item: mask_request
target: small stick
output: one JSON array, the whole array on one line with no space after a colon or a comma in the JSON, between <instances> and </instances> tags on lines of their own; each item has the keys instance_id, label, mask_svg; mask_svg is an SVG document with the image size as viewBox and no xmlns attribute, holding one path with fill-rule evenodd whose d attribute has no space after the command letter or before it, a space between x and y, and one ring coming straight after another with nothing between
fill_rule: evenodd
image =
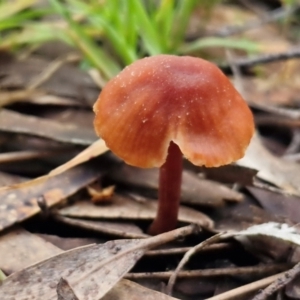
<instances>
[{"instance_id":1,"label":"small stick","mask_svg":"<svg viewBox=\"0 0 300 300\"><path fill-rule=\"evenodd\" d=\"M168 255L174 255L183 254L190 250L193 247L181 247L179 248L163 249L151 250L146 252L145 255L148 256ZM228 243L220 243L216 244L208 246L204 249L206 252L211 251L226 250L232 248L232 245Z\"/></svg>"},{"instance_id":2,"label":"small stick","mask_svg":"<svg viewBox=\"0 0 300 300\"><path fill-rule=\"evenodd\" d=\"M300 263L296 264L293 268L286 272L282 273L279 277L275 279L275 281L271 283L268 287L263 290L252 299L255 300L264 300L266 299L277 291L281 289L294 279L296 276L300 274Z\"/></svg>"},{"instance_id":3,"label":"small stick","mask_svg":"<svg viewBox=\"0 0 300 300\"><path fill-rule=\"evenodd\" d=\"M176 278L207 278L219 276L258 276L262 277L266 276L286 270L291 267L292 264L284 263L282 264L260 265L256 266L244 267L222 268L218 269L208 269L185 271L179 271ZM125 278L133 280L140 279L154 279L152 278L163 280L170 278L174 271L167 271L164 272L129 273L125 275Z\"/></svg>"},{"instance_id":4,"label":"small stick","mask_svg":"<svg viewBox=\"0 0 300 300\"><path fill-rule=\"evenodd\" d=\"M192 248L185 254L170 278L168 284L166 288L166 293L171 296L173 288L178 274L182 269L187 262L189 261L190 257L200 250L207 246L220 240L225 237L231 237L235 235L233 234L229 234L226 232L222 232L220 233L215 235L211 237Z\"/></svg>"},{"instance_id":5,"label":"small stick","mask_svg":"<svg viewBox=\"0 0 300 300\"><path fill-rule=\"evenodd\" d=\"M296 47L284 52L278 53L274 53L262 54L255 57L251 57L239 58L234 61L234 64L239 67L252 67L259 64L264 64L273 62L278 61L282 61L295 58L299 58L300 56L300 47ZM219 66L223 69L226 69L230 66L226 65L222 65L224 66Z\"/></svg>"},{"instance_id":6,"label":"small stick","mask_svg":"<svg viewBox=\"0 0 300 300\"><path fill-rule=\"evenodd\" d=\"M283 272L257 281L251 283L231 290L227 292L205 299L208 300L226 300L239 299L243 296L260 289L265 287L270 284L276 280L286 272Z\"/></svg>"},{"instance_id":7,"label":"small stick","mask_svg":"<svg viewBox=\"0 0 300 300\"><path fill-rule=\"evenodd\" d=\"M31 90L35 89L44 83L51 78L56 71L66 63L71 62L78 61L80 57L75 54L71 53L66 56L61 58L56 59L49 64L46 69L41 72L37 77L33 79L27 88Z\"/></svg>"}]
</instances>

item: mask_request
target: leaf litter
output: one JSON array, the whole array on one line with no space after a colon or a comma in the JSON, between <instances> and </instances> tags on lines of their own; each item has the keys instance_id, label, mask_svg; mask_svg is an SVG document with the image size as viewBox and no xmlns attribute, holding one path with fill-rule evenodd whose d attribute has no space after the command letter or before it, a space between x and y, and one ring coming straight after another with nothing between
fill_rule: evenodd
<instances>
[{"instance_id":1,"label":"leaf litter","mask_svg":"<svg viewBox=\"0 0 300 300\"><path fill-rule=\"evenodd\" d=\"M0 180L1 207L0 268L9 276L0 287L0 299L27 299L33 287L38 300L43 287L53 299L83 299L93 294L82 295L94 284L101 284L100 291L108 293L101 299L176 299L152 289L161 290L161 283L173 276L182 255L204 242L214 233L235 230L235 236L209 245L200 253L194 253L184 270L180 271L173 290L174 295L181 299L252 299L255 293L273 282L269 289L274 293L281 287L280 299L298 297L297 265L287 273L279 273L299 260L298 230L299 166L292 156L297 155L300 147L297 137L299 62L295 60L242 69L245 89L249 103L254 109L259 135L255 137L245 157L239 164L216 169L195 168L185 162L186 171L184 177L180 223L196 223L205 229L192 237L162 245L151 254L144 242L150 238L143 232L155 215L157 187L157 172L152 170L136 170L118 164L112 173L102 162L93 158L104 154L104 161L115 162L102 139L98 141L92 129L91 106L97 97L102 82L99 74L89 75L75 66L74 53L56 43L48 45L50 51L41 48L20 58L0 52L0 106L9 105L2 110L0 141L2 156L1 167ZM219 4L211 13L212 20L208 27L187 32L192 35L206 34L203 30L218 33L225 23L238 29L241 21L262 20L258 15L270 13L259 7L256 15L237 5ZM256 29L238 31L238 35L260 42L256 51L269 54L275 51L288 51L293 43L284 36L281 25L267 23ZM93 204L86 188L95 182L105 190L113 183L115 190L108 193L109 202ZM204 56L224 58L223 49L211 48L200 53ZM65 249L90 242L104 243L63 252L56 245L63 245ZM151 289L120 278L124 276L139 281L138 276L148 279L139 282ZM39 233L45 225L52 235L52 240ZM40 169L41 177L28 178L35 167ZM17 283L14 278L23 281L16 288L15 295L8 298L6 291L13 292ZM84 269L86 261L93 257L97 263ZM69 152L69 157L61 160L63 148ZM257 297L265 297L270 294L267 288ZM109 243L113 244L112 251L121 246L121 251L109 252ZM39 283L37 270L46 276ZM270 277L258 279L257 272ZM91 192L101 199L101 191ZM45 149L51 152L49 156L42 156ZM126 259L117 257L124 250ZM30 219L35 229L24 220ZM19 228L11 227L17 223L24 227ZM113 237L123 238L117 241L110 241ZM196 12L196 22L202 21ZM237 57L246 53L236 51ZM107 260L98 261L107 254ZM110 264L121 262L114 268ZM40 262L28 268L27 264L35 263ZM25 164L26 160L36 166ZM104 249L104 254L95 254ZM290 142L288 130L293 138ZM38 214L41 218L30 218ZM79 236L88 234L91 238ZM69 270L74 272L63 276ZM54 268L48 268L54 262ZM132 273L126 273L133 267ZM89 257L84 257L85 250ZM90 280L95 275L94 283Z\"/></svg>"},{"instance_id":2,"label":"leaf litter","mask_svg":"<svg viewBox=\"0 0 300 300\"><path fill-rule=\"evenodd\" d=\"M81 300L86 299L99 299L105 295L134 265L148 249L166 243L195 232L195 226L187 226L161 235L140 240L122 240L110 241L102 245L93 245L75 249L68 251L23 270L10 275L0 286L0 293L4 296L4 300L17 296L19 300L24 300L28 297L34 298L53 299L57 299L56 288L61 278L67 281L76 296Z\"/></svg>"}]
</instances>

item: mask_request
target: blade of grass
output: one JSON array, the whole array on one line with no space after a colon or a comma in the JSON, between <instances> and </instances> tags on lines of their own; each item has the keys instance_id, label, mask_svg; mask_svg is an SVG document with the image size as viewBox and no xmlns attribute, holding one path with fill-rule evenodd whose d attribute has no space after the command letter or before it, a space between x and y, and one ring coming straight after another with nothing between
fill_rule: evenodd
<instances>
[{"instance_id":1,"label":"blade of grass","mask_svg":"<svg viewBox=\"0 0 300 300\"><path fill-rule=\"evenodd\" d=\"M16 1L11 0L3 3L0 3L0 20L8 19L10 17L25 9L30 7L38 1L39 0L14 0Z\"/></svg>"},{"instance_id":2,"label":"blade of grass","mask_svg":"<svg viewBox=\"0 0 300 300\"><path fill-rule=\"evenodd\" d=\"M250 52L259 52L260 48L259 44L255 42L245 39L220 38L218 37L208 37L206 38L202 38L190 43L186 44L185 44L180 47L178 52L181 54L185 54L212 47L221 47L237 49L244 50Z\"/></svg>"},{"instance_id":3,"label":"blade of grass","mask_svg":"<svg viewBox=\"0 0 300 300\"><path fill-rule=\"evenodd\" d=\"M138 58L134 50L128 45L123 32L123 26L120 25L122 21L122 12L115 14L115 11L113 11L108 14L104 14L108 17L105 17L102 13L102 6L97 5L91 6L86 4L81 1L75 0L69 0L69 2L73 4L77 10L84 14L85 18L92 24L95 29L102 31L113 47L114 50L126 65L130 64ZM115 10L115 5L110 5L106 9L110 8L113 10ZM109 19L110 17L108 15L116 15L111 22ZM117 21L117 24L113 23ZM117 3L119 1L114 1ZM118 19L118 21L115 20Z\"/></svg>"},{"instance_id":4,"label":"blade of grass","mask_svg":"<svg viewBox=\"0 0 300 300\"><path fill-rule=\"evenodd\" d=\"M26 25L22 31L14 32L10 33L0 40L0 49L4 50L5 49L11 49L25 45L32 45L41 44L45 42L52 41L58 39L62 40L67 43L72 45L72 41L70 39L66 34L64 30L59 27L52 24L36 22L32 22L31 24Z\"/></svg>"},{"instance_id":5,"label":"blade of grass","mask_svg":"<svg viewBox=\"0 0 300 300\"><path fill-rule=\"evenodd\" d=\"M116 75L120 70L120 68L117 64L112 58L108 56L106 52L101 49L84 31L81 26L74 22L68 11L66 7L59 2L59 0L49 0L55 10L68 22L69 26L67 32L76 46L83 52L86 57L98 70L102 72L107 79L109 79Z\"/></svg>"},{"instance_id":6,"label":"blade of grass","mask_svg":"<svg viewBox=\"0 0 300 300\"><path fill-rule=\"evenodd\" d=\"M153 18L156 25L157 30L162 33L161 34L162 39L165 43L165 47L168 49L168 52L173 52L171 48L171 38L170 40L174 17L174 11L175 1L173 0L162 0L158 8L157 8L155 16Z\"/></svg>"},{"instance_id":7,"label":"blade of grass","mask_svg":"<svg viewBox=\"0 0 300 300\"><path fill-rule=\"evenodd\" d=\"M49 9L33 9L35 10L23 11L18 13L6 19L0 20L0 30L2 30L14 28L18 28L24 25L25 22L28 22L36 18L39 18L50 14L53 12Z\"/></svg>"},{"instance_id":8,"label":"blade of grass","mask_svg":"<svg viewBox=\"0 0 300 300\"><path fill-rule=\"evenodd\" d=\"M162 47L159 36L159 32L155 28L154 24L149 17L145 8L140 0L128 0L128 1L132 7L134 16L135 24L139 32L144 43L145 47L147 51L150 55L154 55L164 53L166 49Z\"/></svg>"},{"instance_id":9,"label":"blade of grass","mask_svg":"<svg viewBox=\"0 0 300 300\"><path fill-rule=\"evenodd\" d=\"M136 30L134 18L134 7L132 2L131 1L127 1L127 5L125 5L124 10L124 21L123 26L125 29L125 36L128 44L133 50L134 48L137 55L137 46L138 34Z\"/></svg>"},{"instance_id":10,"label":"blade of grass","mask_svg":"<svg viewBox=\"0 0 300 300\"><path fill-rule=\"evenodd\" d=\"M123 36L118 33L106 20L99 15L90 15L89 18L92 24L96 27L97 27L101 26L103 29L106 36L110 42L112 44L113 48L123 61L126 65L131 63L133 62L138 58L135 52L132 48L130 48Z\"/></svg>"},{"instance_id":11,"label":"blade of grass","mask_svg":"<svg viewBox=\"0 0 300 300\"><path fill-rule=\"evenodd\" d=\"M178 1L177 6L178 4L178 6L175 12L175 21L173 29L173 33L172 37L174 42L173 43L172 48L175 50L183 41L184 43L184 38L186 31L190 18L191 15L195 7L199 2L200 1L194 0L187 0L183 1Z\"/></svg>"}]
</instances>

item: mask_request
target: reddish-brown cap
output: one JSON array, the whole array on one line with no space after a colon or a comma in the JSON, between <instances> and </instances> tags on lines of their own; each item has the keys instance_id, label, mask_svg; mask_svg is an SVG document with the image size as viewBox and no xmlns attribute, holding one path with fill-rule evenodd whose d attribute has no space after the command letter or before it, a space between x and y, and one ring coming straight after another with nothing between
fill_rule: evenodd
<instances>
[{"instance_id":1,"label":"reddish-brown cap","mask_svg":"<svg viewBox=\"0 0 300 300\"><path fill-rule=\"evenodd\" d=\"M227 164L237 160L243 156L245 150L249 143L254 131L253 116L248 106L224 74L213 64L205 60L188 56L182 57L170 55L159 55L139 60L127 67L108 83L102 91L94 106L94 110L96 115L94 124L97 134L104 139L108 147L128 164L140 167L159 167L165 162L169 145L171 141L177 144L186 158L196 165L203 165L211 167Z\"/></svg>"}]
</instances>

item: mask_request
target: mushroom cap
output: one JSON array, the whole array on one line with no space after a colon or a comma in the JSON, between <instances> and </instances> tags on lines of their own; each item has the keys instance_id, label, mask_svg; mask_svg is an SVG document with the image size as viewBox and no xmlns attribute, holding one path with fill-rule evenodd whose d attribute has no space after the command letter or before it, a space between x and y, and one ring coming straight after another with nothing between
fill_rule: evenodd
<instances>
[{"instance_id":1,"label":"mushroom cap","mask_svg":"<svg viewBox=\"0 0 300 300\"><path fill-rule=\"evenodd\" d=\"M188 56L158 55L139 60L128 66L106 84L94 106L95 117L94 124L97 133L114 153L130 165L141 167L159 167L165 162L169 145L171 141L177 144L185 157L195 165L213 167L228 164L241 158L252 137L254 130L253 116L246 103L227 78L216 65L202 59Z\"/></svg>"}]
</instances>

